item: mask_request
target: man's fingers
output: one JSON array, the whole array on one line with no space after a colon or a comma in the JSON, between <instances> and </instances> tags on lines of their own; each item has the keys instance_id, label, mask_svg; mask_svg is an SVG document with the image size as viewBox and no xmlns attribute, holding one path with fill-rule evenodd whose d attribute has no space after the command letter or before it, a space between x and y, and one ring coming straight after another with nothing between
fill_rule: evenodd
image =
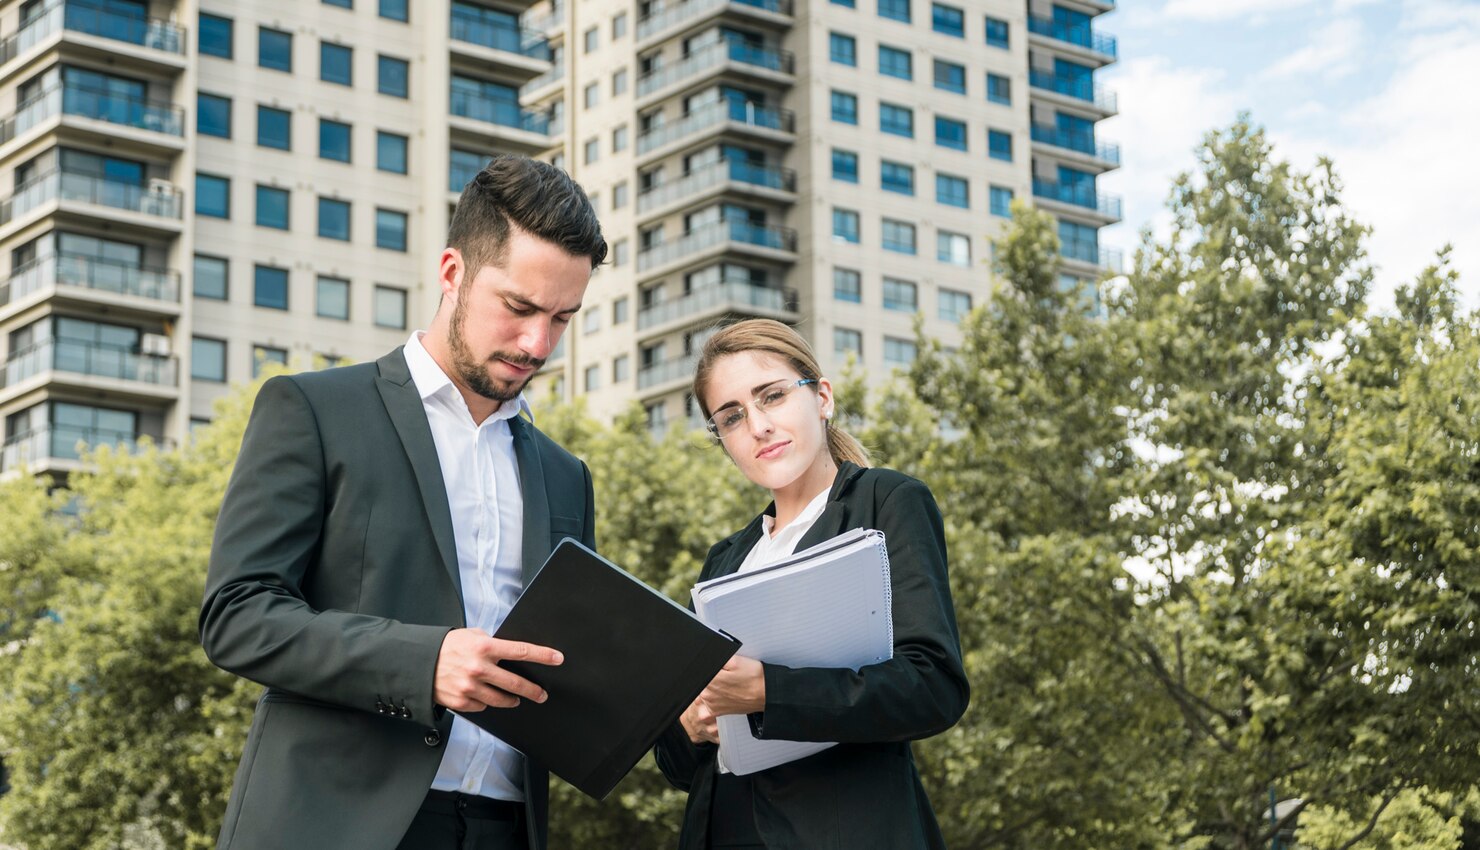
<instances>
[{"instance_id":1,"label":"man's fingers","mask_svg":"<svg viewBox=\"0 0 1480 850\"><path fill-rule=\"evenodd\" d=\"M488 638L485 656L493 660L514 660L553 666L562 664L564 660L563 654L552 648L525 642Z\"/></svg>"}]
</instances>

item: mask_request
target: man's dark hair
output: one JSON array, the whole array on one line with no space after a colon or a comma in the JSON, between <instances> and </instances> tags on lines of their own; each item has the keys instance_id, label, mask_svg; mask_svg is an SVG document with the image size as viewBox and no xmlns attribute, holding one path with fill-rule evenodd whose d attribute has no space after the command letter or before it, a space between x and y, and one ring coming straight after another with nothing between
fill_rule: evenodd
<instances>
[{"instance_id":1,"label":"man's dark hair","mask_svg":"<svg viewBox=\"0 0 1480 850\"><path fill-rule=\"evenodd\" d=\"M511 224L541 239L555 243L571 255L589 257L593 270L604 261L608 248L595 213L585 192L565 171L547 163L516 155L497 155L465 186L451 220L447 243L462 254L470 275L489 264L501 266L506 259L508 237Z\"/></svg>"}]
</instances>

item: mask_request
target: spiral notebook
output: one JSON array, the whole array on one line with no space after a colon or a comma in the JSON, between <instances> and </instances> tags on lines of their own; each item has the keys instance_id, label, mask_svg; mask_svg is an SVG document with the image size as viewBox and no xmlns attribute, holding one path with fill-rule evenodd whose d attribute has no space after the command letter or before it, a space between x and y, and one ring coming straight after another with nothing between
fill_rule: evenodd
<instances>
[{"instance_id":1,"label":"spiral notebook","mask_svg":"<svg viewBox=\"0 0 1480 850\"><path fill-rule=\"evenodd\" d=\"M854 670L893 658L893 629L889 561L883 531L856 528L765 567L699 583L693 590L694 609L702 622L743 642L743 655L787 667L846 667ZM742 776L826 750L835 743L764 740L754 737L746 715L720 716L720 768Z\"/></svg>"}]
</instances>

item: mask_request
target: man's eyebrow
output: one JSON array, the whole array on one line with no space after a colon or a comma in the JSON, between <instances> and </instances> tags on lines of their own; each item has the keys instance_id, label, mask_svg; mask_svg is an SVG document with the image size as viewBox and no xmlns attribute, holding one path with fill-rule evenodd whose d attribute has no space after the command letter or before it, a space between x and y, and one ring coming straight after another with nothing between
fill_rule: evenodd
<instances>
[{"instance_id":1,"label":"man's eyebrow","mask_svg":"<svg viewBox=\"0 0 1480 850\"><path fill-rule=\"evenodd\" d=\"M582 304L578 303L574 306L562 309L557 309L539 304L526 297L513 292L503 291L498 294L507 301L514 303L518 306L537 311L557 314L574 313L581 309Z\"/></svg>"}]
</instances>

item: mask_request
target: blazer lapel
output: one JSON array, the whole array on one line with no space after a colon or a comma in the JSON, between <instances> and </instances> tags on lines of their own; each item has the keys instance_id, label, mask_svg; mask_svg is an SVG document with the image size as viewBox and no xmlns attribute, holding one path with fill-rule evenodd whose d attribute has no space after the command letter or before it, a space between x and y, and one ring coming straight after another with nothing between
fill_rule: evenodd
<instances>
[{"instance_id":1,"label":"blazer lapel","mask_svg":"<svg viewBox=\"0 0 1480 850\"><path fill-rule=\"evenodd\" d=\"M422 503L446 571L461 601L462 597L453 526L439 459L421 398L404 359L402 348L398 348L376 361L380 371L376 385L388 414L398 434L415 476Z\"/></svg>"},{"instance_id":2,"label":"blazer lapel","mask_svg":"<svg viewBox=\"0 0 1480 850\"><path fill-rule=\"evenodd\" d=\"M798 542L794 551L800 551L836 536L843 531L846 518L846 508L841 497L863 470L850 462L845 461L840 466L823 512Z\"/></svg>"},{"instance_id":3,"label":"blazer lapel","mask_svg":"<svg viewBox=\"0 0 1480 850\"><path fill-rule=\"evenodd\" d=\"M551 551L551 541L549 501L540 455L530 432L533 427L520 416L509 419L519 473L523 510L522 550L523 582L526 587L539 570Z\"/></svg>"},{"instance_id":4,"label":"blazer lapel","mask_svg":"<svg viewBox=\"0 0 1480 850\"><path fill-rule=\"evenodd\" d=\"M744 529L735 535L730 546L724 551L716 562L713 570L701 576L701 580L716 578L736 572L758 540L763 532L762 517L774 513L774 504L759 515Z\"/></svg>"}]
</instances>

